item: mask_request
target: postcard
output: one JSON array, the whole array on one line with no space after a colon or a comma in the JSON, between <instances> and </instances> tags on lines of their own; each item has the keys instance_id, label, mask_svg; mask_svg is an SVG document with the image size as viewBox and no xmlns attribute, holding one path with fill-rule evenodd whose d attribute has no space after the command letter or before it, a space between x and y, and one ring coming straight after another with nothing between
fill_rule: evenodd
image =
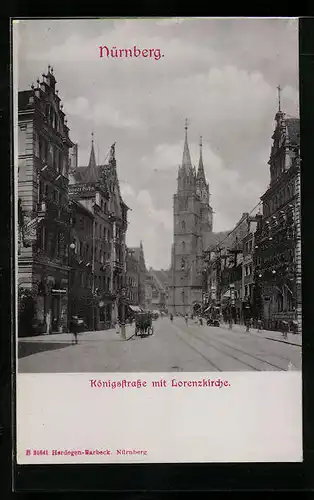
<instances>
[{"instance_id":1,"label":"postcard","mask_svg":"<svg viewBox=\"0 0 314 500\"><path fill-rule=\"evenodd\" d=\"M300 139L298 63L298 18L208 18L13 19L15 229L16 233L16 415L18 464L96 464L302 462L302 332L300 188Z\"/></svg>"}]
</instances>

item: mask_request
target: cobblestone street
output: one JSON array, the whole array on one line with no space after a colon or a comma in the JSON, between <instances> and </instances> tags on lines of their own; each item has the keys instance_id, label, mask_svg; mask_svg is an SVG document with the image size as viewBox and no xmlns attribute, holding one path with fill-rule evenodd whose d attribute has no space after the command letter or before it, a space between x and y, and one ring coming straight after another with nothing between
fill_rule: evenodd
<instances>
[{"instance_id":1,"label":"cobblestone street","mask_svg":"<svg viewBox=\"0 0 314 500\"><path fill-rule=\"evenodd\" d=\"M301 341L299 335L289 335L285 341L279 332L255 331L246 332L244 326L236 325L230 331L226 325L219 327L201 326L191 320L187 326L183 320L176 317L172 324L167 317L154 322L154 334L148 338L134 337L134 325L127 326L127 342L113 330L80 333L78 345L72 344L72 335L63 334L19 339L18 354L18 369L20 373L119 372L169 372L242 371L301 370Z\"/></svg>"}]
</instances>

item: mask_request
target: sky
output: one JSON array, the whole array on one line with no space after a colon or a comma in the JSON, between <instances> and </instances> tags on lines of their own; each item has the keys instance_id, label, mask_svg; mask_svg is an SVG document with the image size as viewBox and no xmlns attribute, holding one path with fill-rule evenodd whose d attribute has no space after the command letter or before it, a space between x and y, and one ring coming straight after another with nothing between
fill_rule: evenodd
<instances>
[{"instance_id":1,"label":"sky","mask_svg":"<svg viewBox=\"0 0 314 500\"><path fill-rule=\"evenodd\" d=\"M298 22L294 19L238 19L157 18L153 19L104 19L20 20L15 26L14 43L17 49L18 90L27 90L52 65L68 122L72 141L78 143L79 165L88 165L93 131L98 163L103 164L112 143L116 142L116 159L121 192L125 202L130 208L128 216L127 246L138 246L142 240L147 267L168 269L170 263L173 234L173 195L176 191L177 169L182 160L185 118L189 119L188 138L193 165L197 167L199 158L199 137L202 136L204 165L214 211L214 232L232 229L244 212L250 212L269 185L269 159L275 114L278 108L278 84L281 88L281 107L289 116L298 116ZM113 58L100 55L99 46L122 48L159 49L162 57L132 57Z\"/></svg>"}]
</instances>

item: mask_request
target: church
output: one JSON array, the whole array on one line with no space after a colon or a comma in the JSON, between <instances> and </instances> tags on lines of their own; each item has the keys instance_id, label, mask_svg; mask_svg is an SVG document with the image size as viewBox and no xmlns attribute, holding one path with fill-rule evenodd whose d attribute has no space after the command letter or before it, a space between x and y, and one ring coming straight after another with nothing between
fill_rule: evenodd
<instances>
[{"instance_id":1,"label":"church","mask_svg":"<svg viewBox=\"0 0 314 500\"><path fill-rule=\"evenodd\" d=\"M202 137L200 141L200 152L198 170L192 164L188 142L186 122L185 129L185 136L182 163L178 170L177 185L177 192L173 195L174 232L171 261L169 296L168 309L169 313L182 315L195 313L202 306L202 260L203 252L208 248L213 232L213 210L210 204L209 184L207 182L204 170L202 151Z\"/></svg>"}]
</instances>

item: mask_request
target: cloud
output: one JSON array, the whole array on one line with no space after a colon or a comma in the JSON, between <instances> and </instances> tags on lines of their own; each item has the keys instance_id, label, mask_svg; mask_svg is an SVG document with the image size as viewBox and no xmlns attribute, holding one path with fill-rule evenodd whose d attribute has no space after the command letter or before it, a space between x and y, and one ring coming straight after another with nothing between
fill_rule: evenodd
<instances>
[{"instance_id":1,"label":"cloud","mask_svg":"<svg viewBox=\"0 0 314 500\"><path fill-rule=\"evenodd\" d=\"M166 267L170 266L170 249L172 237L172 215L171 211L156 208L153 201L151 194L148 190L141 190L137 192L130 184L121 185L121 193L125 202L131 209L128 214L129 228L127 234L127 245L131 247L134 246L139 246L139 241L143 242L146 265L151 266L155 268Z\"/></svg>"},{"instance_id":2,"label":"cloud","mask_svg":"<svg viewBox=\"0 0 314 500\"><path fill-rule=\"evenodd\" d=\"M256 204L269 183L269 157L275 114L278 107L277 86L282 85L282 109L291 116L298 115L298 21L294 19L216 19L166 18L162 19L34 20L23 20L16 26L20 40L18 48L19 89L26 89L52 63L67 117L72 141L79 143L79 164L87 164L90 151L90 132L95 131L95 145L101 159L105 157L111 144L116 141L117 163L122 192L128 206L132 209L129 213L128 239L136 246L142 238L146 257L151 266L169 266L172 237L172 198L176 188L177 169L182 160L185 118L190 120L188 135L193 164L197 165L199 153L199 135L203 136L203 152L205 168L210 187L215 230L228 229ZM122 47L160 48L166 56L158 61L146 59L99 59L99 45Z\"/></svg>"},{"instance_id":3,"label":"cloud","mask_svg":"<svg viewBox=\"0 0 314 500\"><path fill-rule=\"evenodd\" d=\"M74 117L78 116L86 120L92 121L95 126L107 126L119 129L124 128L128 128L132 129L136 128L140 128L144 125L139 120L131 116L127 116L121 109L115 108L110 102L104 102L92 105L86 97L81 96L74 99L75 100L66 101L66 110L69 115Z\"/></svg>"}]
</instances>

